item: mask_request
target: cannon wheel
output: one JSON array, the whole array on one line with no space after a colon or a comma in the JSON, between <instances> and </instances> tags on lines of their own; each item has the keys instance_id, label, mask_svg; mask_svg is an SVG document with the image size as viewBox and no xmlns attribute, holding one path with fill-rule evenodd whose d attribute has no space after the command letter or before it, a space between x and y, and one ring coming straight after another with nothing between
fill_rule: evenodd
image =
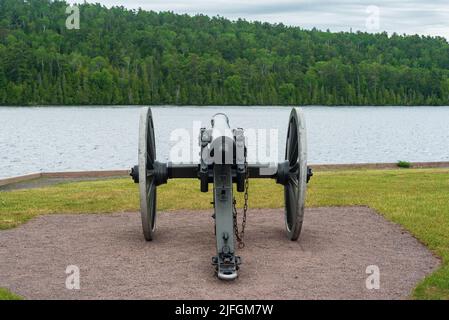
<instances>
[{"instance_id":1,"label":"cannon wheel","mask_svg":"<svg viewBox=\"0 0 449 320\"><path fill-rule=\"evenodd\" d=\"M144 236L147 241L152 241L156 224L156 186L153 172L156 155L154 129L152 112L148 106L142 109L140 116L139 135L139 149L138 153L139 171L139 183L140 199L141 217Z\"/></svg>"},{"instance_id":2,"label":"cannon wheel","mask_svg":"<svg viewBox=\"0 0 449 320\"><path fill-rule=\"evenodd\" d=\"M289 162L289 176L288 183L284 186L285 208L285 220L287 233L287 237L293 241L297 240L301 231L303 221L307 179L307 155L306 136L305 121L301 108L293 108L289 118L289 123L287 135L285 159Z\"/></svg>"}]
</instances>

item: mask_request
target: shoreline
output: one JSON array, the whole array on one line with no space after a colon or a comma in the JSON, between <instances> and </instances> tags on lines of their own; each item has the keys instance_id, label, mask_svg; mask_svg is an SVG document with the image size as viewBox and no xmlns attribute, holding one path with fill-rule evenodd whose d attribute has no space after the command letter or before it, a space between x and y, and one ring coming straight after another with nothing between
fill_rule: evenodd
<instances>
[{"instance_id":1,"label":"shoreline","mask_svg":"<svg viewBox=\"0 0 449 320\"><path fill-rule=\"evenodd\" d=\"M12 186L17 184L20 189L23 188L18 184L27 184L31 181L45 180L57 182L83 180L106 178L125 177L129 175L129 170L94 170L90 171L78 171L56 172L40 172L0 179L0 192L3 189L17 189ZM366 163L344 164L311 164L310 167L315 171L353 170L373 170L396 169L401 169L405 170L410 169L439 168L449 168L449 162L410 162L411 168L400 168L397 163Z\"/></svg>"}]
</instances>

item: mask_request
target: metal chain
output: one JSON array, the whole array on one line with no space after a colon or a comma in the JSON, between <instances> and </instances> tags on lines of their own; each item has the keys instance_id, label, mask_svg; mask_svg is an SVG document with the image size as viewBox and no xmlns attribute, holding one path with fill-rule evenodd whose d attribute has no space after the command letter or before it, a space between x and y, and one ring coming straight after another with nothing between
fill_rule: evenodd
<instances>
[{"instance_id":1,"label":"metal chain","mask_svg":"<svg viewBox=\"0 0 449 320\"><path fill-rule=\"evenodd\" d=\"M245 163L244 161L245 169L245 186L244 197L243 216L241 230L239 233L237 220L238 216L238 212L236 206L236 200L234 196L233 200L233 215L235 236L238 243L238 247L239 249L243 249L245 247L244 238L246 223L247 218L248 202L249 177L248 162L247 164L246 153L245 156Z\"/></svg>"}]
</instances>

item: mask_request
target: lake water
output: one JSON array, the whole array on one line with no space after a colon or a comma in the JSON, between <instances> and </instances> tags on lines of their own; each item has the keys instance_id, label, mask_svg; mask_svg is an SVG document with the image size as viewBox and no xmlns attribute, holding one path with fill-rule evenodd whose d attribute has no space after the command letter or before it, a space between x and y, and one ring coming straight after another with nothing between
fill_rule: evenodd
<instances>
[{"instance_id":1,"label":"lake water","mask_svg":"<svg viewBox=\"0 0 449 320\"><path fill-rule=\"evenodd\" d=\"M0 178L8 177L42 171L61 171L127 169L137 163L138 122L140 107L1 107L0 112ZM314 164L325 164L412 161L449 161L449 107L304 107L308 138L308 162ZM157 156L165 162L176 141L169 141L174 129L184 128L191 136L191 144L197 143L198 131L192 132L196 120L207 126L213 113L221 111L229 115L231 127L262 129L278 129L279 155L283 155L288 118L291 108L287 107L152 107L155 120Z\"/></svg>"}]
</instances>

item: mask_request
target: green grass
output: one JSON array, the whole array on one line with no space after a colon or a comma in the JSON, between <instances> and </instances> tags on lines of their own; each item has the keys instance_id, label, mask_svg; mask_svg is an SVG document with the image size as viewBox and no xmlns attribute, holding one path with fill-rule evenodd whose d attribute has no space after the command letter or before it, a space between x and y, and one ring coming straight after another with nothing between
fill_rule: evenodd
<instances>
[{"instance_id":1,"label":"green grass","mask_svg":"<svg viewBox=\"0 0 449 320\"><path fill-rule=\"evenodd\" d=\"M330 206L366 205L376 210L390 220L402 225L427 246L436 254L442 258L442 267L424 279L413 292L413 299L449 299L449 169L416 169L398 170L359 170L316 172L309 185L307 203L308 207ZM138 195L137 186L128 178L111 180L69 183L38 189L0 192L0 229L12 228L38 215L56 213L104 213L122 211L138 211ZM210 209L211 193L206 194L199 192L199 182L195 180L173 180L158 189L158 210L193 209ZM269 180L250 180L249 206L255 208L272 208L283 207L283 198L282 187ZM241 193L239 195L238 203L242 203ZM0 299L5 295L0 290Z\"/></svg>"},{"instance_id":2,"label":"green grass","mask_svg":"<svg viewBox=\"0 0 449 320\"><path fill-rule=\"evenodd\" d=\"M22 297L19 296L12 293L6 289L2 288L0 288L0 300L22 300Z\"/></svg>"}]
</instances>

